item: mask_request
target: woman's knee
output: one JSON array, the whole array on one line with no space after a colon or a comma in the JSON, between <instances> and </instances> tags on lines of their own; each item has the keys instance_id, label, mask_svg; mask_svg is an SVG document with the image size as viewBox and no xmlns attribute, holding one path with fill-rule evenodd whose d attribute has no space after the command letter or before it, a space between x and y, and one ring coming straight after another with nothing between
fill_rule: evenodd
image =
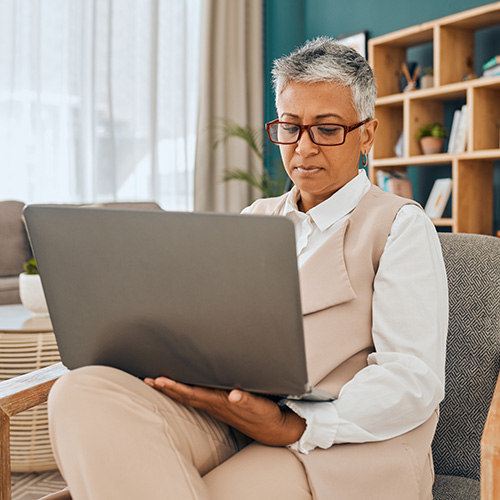
<instances>
[{"instance_id":1,"label":"woman's knee","mask_svg":"<svg viewBox=\"0 0 500 500\"><path fill-rule=\"evenodd\" d=\"M87 366L70 371L55 382L49 394L48 402L49 412L49 416L55 416L62 412L78 413L82 406L87 407L91 403L94 398L99 397L102 399L102 392L105 391L113 392L114 388L120 385L120 380L131 376L114 368L102 366Z\"/></svg>"}]
</instances>

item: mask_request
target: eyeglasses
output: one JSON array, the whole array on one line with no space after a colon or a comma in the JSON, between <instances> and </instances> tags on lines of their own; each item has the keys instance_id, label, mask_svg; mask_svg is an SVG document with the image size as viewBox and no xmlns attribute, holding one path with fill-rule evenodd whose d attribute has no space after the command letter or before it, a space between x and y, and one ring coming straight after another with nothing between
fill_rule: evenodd
<instances>
[{"instance_id":1,"label":"eyeglasses","mask_svg":"<svg viewBox=\"0 0 500 500\"><path fill-rule=\"evenodd\" d=\"M308 132L312 142L321 146L336 146L344 144L347 134L371 120L372 119L368 118L358 123L350 126L329 123L310 125L302 125L294 123L284 122L277 119L266 124L266 129L272 142L278 144L288 145L298 143L304 131Z\"/></svg>"}]
</instances>

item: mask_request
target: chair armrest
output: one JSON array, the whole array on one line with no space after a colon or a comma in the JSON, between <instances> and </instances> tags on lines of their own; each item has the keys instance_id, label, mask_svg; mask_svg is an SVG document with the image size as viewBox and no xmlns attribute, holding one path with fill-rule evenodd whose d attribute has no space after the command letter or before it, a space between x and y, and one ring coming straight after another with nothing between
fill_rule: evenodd
<instances>
[{"instance_id":1,"label":"chair armrest","mask_svg":"<svg viewBox=\"0 0 500 500\"><path fill-rule=\"evenodd\" d=\"M11 496L11 475L10 452L10 417L43 403L47 400L50 389L56 380L68 371L61 362L57 364L0 382L0 500L9 500Z\"/></svg>"},{"instance_id":2,"label":"chair armrest","mask_svg":"<svg viewBox=\"0 0 500 500\"><path fill-rule=\"evenodd\" d=\"M52 386L57 379L68 371L61 362L20 376L0 382L0 408L4 413L10 417L36 406L46 401L50 390Z\"/></svg>"},{"instance_id":3,"label":"chair armrest","mask_svg":"<svg viewBox=\"0 0 500 500\"><path fill-rule=\"evenodd\" d=\"M481 500L494 500L500 498L500 375L499 375L483 432L481 442Z\"/></svg>"}]
</instances>

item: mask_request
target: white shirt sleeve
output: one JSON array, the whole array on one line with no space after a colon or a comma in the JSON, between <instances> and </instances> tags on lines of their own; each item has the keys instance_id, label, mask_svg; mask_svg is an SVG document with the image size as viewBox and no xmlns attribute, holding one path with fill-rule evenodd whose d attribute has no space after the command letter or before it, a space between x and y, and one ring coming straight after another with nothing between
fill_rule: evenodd
<instances>
[{"instance_id":1,"label":"white shirt sleeve","mask_svg":"<svg viewBox=\"0 0 500 500\"><path fill-rule=\"evenodd\" d=\"M300 440L289 447L305 454L316 447L327 448L336 443L355 443L384 440L400 435L416 427L427 420L444 396L444 373L446 338L448 319L448 296L446 276L438 236L432 223L421 209L414 205L406 205L398 212L385 247L374 282L373 307L373 337L375 352L368 356L368 365L341 389L338 399L331 403L287 402L291 409L306 419L306 429Z\"/></svg>"}]
</instances>

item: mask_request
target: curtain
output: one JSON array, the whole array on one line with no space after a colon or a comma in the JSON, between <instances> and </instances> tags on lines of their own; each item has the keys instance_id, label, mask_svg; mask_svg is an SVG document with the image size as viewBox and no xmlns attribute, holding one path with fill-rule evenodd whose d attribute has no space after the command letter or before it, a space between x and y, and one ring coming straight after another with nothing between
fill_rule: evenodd
<instances>
[{"instance_id":1,"label":"curtain","mask_svg":"<svg viewBox=\"0 0 500 500\"><path fill-rule=\"evenodd\" d=\"M157 201L164 209L187 210L193 209L194 167L198 111L201 0L0 0L0 199L18 199L28 203L70 203L148 200Z\"/></svg>"},{"instance_id":2,"label":"curtain","mask_svg":"<svg viewBox=\"0 0 500 500\"><path fill-rule=\"evenodd\" d=\"M223 145L213 148L220 136L221 120L229 120L241 126L248 126L260 132L263 127L263 69L262 0L203 0L201 33L202 47L200 77L200 105L195 166L195 210L238 212L258 196L258 192L242 181L223 182L224 171L237 168L249 172L262 172L263 165L242 140L237 138L230 139Z\"/></svg>"}]
</instances>

